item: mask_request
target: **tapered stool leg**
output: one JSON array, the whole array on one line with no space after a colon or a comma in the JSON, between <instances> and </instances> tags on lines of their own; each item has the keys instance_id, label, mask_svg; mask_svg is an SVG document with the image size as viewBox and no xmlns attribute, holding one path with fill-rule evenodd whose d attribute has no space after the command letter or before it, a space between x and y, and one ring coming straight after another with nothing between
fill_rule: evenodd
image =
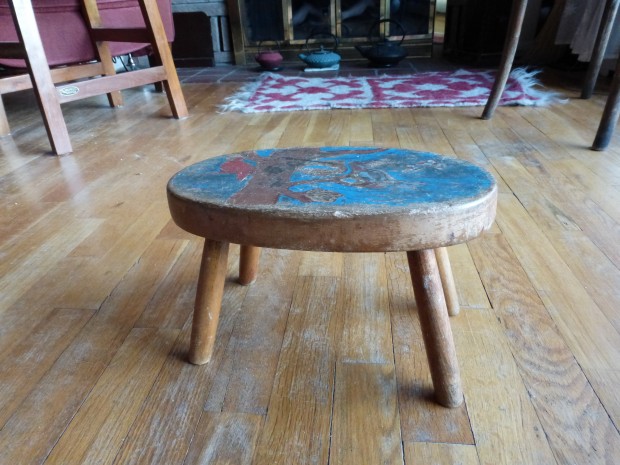
<instances>
[{"instance_id":1,"label":"tapered stool leg","mask_svg":"<svg viewBox=\"0 0 620 465\"><path fill-rule=\"evenodd\" d=\"M440 275L448 312L449 316L457 316L460 310L456 288L450 263L447 248L443 247L435 249L435 254Z\"/></svg>"},{"instance_id":2,"label":"tapered stool leg","mask_svg":"<svg viewBox=\"0 0 620 465\"><path fill-rule=\"evenodd\" d=\"M200 365L209 362L212 354L216 335L226 274L229 243L206 239L204 246L198 282L190 344L189 361L194 364Z\"/></svg>"},{"instance_id":3,"label":"tapered stool leg","mask_svg":"<svg viewBox=\"0 0 620 465\"><path fill-rule=\"evenodd\" d=\"M248 285L253 283L257 277L261 248L247 245L242 245L240 249L240 254L239 277L238 282L243 285Z\"/></svg>"},{"instance_id":4,"label":"tapered stool leg","mask_svg":"<svg viewBox=\"0 0 620 465\"><path fill-rule=\"evenodd\" d=\"M458 365L455 348L440 277L435 256L434 250L407 251L408 261L417 305L422 332L437 402L449 408L460 406L463 399Z\"/></svg>"}]
</instances>

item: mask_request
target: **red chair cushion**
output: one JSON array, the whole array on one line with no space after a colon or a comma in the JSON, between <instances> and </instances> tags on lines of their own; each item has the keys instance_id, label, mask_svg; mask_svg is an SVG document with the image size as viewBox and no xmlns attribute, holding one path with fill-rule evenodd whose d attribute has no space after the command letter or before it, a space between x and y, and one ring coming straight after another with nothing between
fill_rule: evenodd
<instances>
[{"instance_id":1,"label":"red chair cushion","mask_svg":"<svg viewBox=\"0 0 620 465\"><path fill-rule=\"evenodd\" d=\"M51 66L64 65L90 61L96 58L96 53L89 36L85 21L81 13L81 3L77 0L33 0L33 7L49 65ZM145 27L137 0L97 0L103 25L107 27ZM7 0L0 0L0 42L16 42L17 37ZM172 19L171 0L157 0L158 5L169 43L174 40L174 28ZM113 57L143 50L146 44L128 43L110 43L110 49ZM7 59L0 59L0 65L22 68L26 66L23 60Z\"/></svg>"}]
</instances>

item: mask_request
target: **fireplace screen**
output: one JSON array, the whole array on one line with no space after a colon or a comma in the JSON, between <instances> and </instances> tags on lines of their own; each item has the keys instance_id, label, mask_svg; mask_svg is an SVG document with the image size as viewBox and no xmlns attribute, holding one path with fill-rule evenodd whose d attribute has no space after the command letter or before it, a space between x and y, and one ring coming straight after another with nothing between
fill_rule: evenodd
<instances>
[{"instance_id":1,"label":"fireplace screen","mask_svg":"<svg viewBox=\"0 0 620 465\"><path fill-rule=\"evenodd\" d=\"M435 0L238 0L234 6L238 6L239 33L235 44L244 48L253 48L263 43L277 43L286 46L303 44L314 37L330 34L337 37L343 45L358 43L367 40L369 36L405 37L408 42L425 41L430 44L432 37ZM383 18L393 20L380 22ZM233 6L234 1L229 1L229 5Z\"/></svg>"}]
</instances>

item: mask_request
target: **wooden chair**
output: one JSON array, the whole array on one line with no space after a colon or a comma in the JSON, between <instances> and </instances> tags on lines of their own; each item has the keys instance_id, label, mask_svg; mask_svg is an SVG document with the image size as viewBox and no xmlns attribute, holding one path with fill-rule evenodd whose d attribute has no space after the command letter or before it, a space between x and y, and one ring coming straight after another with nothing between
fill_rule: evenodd
<instances>
[{"instance_id":1,"label":"wooden chair","mask_svg":"<svg viewBox=\"0 0 620 465\"><path fill-rule=\"evenodd\" d=\"M24 58L28 73L0 78L0 136L9 134L9 127L1 98L3 94L32 88L37 99L52 148L56 154L65 154L73 151L60 104L106 93L111 106L122 106L120 90L152 83L163 82L173 116L177 118L186 117L188 113L156 1L152 0L137 0L144 20L145 28L103 28L96 0L81 0L85 20L98 55L97 60L93 62L50 69L46 57L31 0L8 0L18 38L18 43L0 43L0 58ZM116 74L107 42L129 42L150 44L155 60L162 65Z\"/></svg>"}]
</instances>

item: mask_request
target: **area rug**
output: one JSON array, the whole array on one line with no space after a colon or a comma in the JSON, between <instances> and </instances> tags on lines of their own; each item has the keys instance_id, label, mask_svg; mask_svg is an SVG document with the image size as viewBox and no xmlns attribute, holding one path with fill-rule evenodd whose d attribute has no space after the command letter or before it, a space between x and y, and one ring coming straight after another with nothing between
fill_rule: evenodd
<instances>
[{"instance_id":1,"label":"area rug","mask_svg":"<svg viewBox=\"0 0 620 465\"><path fill-rule=\"evenodd\" d=\"M482 71L458 70L443 72L431 72L403 75L364 77L326 77L284 76L272 73L264 73L259 79L227 99L221 107L223 111L234 110L249 113L310 110L374 108L484 106L494 81L494 71ZM542 90L533 72L517 69L512 72L499 105L545 105L557 99L555 94Z\"/></svg>"}]
</instances>

